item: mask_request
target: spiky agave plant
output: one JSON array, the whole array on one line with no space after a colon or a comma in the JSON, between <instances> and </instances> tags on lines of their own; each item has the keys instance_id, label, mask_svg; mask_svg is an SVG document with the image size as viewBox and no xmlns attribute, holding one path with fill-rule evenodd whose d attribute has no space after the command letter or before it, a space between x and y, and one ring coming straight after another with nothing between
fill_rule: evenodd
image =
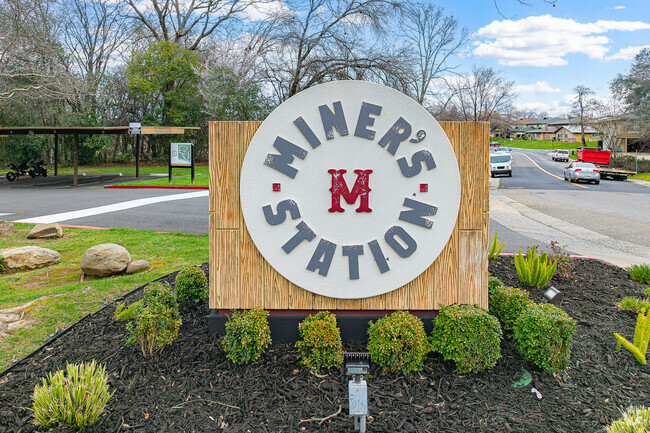
<instances>
[{"instance_id":1,"label":"spiky agave plant","mask_svg":"<svg viewBox=\"0 0 650 433\"><path fill-rule=\"evenodd\" d=\"M527 256L523 256L521 248L514 258L516 269L519 279L523 282L537 288L544 287L551 279L556 271L557 261L550 261L546 252L539 254L537 248L537 244L528 249Z\"/></svg>"},{"instance_id":2,"label":"spiky agave plant","mask_svg":"<svg viewBox=\"0 0 650 433\"><path fill-rule=\"evenodd\" d=\"M506 242L500 243L498 241L498 234L496 230L495 231L495 232L493 240L491 244L488 256L489 261L490 260L494 260L499 257L504 247Z\"/></svg>"},{"instance_id":3,"label":"spiky agave plant","mask_svg":"<svg viewBox=\"0 0 650 433\"><path fill-rule=\"evenodd\" d=\"M648 345L650 341L650 317L644 308L642 309L637 318L637 322L634 335L633 341L631 344L628 340L616 333L613 334L617 340L617 351L620 351L621 345L632 353L641 365L646 365L646 356Z\"/></svg>"}]
</instances>

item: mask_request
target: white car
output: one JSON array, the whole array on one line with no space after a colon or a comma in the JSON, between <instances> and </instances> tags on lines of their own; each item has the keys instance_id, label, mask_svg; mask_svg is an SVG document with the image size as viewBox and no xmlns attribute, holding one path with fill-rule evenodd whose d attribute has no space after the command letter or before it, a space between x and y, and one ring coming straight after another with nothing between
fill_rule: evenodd
<instances>
[{"instance_id":1,"label":"white car","mask_svg":"<svg viewBox=\"0 0 650 433\"><path fill-rule=\"evenodd\" d=\"M562 149L558 149L553 151L552 156L552 160L557 161L563 161L568 162L569 160L569 151L567 150Z\"/></svg>"},{"instance_id":2,"label":"white car","mask_svg":"<svg viewBox=\"0 0 650 433\"><path fill-rule=\"evenodd\" d=\"M496 175L505 174L512 178L512 158L509 152L496 152L490 155L490 173L492 177L495 177Z\"/></svg>"},{"instance_id":3,"label":"white car","mask_svg":"<svg viewBox=\"0 0 650 433\"><path fill-rule=\"evenodd\" d=\"M597 186L600 182L600 172L594 164L582 162L573 162L564 169L564 181L575 182L582 180L589 182L594 182Z\"/></svg>"}]
</instances>

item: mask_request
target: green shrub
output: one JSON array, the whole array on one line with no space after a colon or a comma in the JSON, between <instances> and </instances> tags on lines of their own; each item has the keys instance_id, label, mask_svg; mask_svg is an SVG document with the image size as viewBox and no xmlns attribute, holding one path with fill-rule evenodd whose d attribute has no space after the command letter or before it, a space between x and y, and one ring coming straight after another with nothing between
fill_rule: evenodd
<instances>
[{"instance_id":1,"label":"green shrub","mask_svg":"<svg viewBox=\"0 0 650 433\"><path fill-rule=\"evenodd\" d=\"M127 324L126 329L132 333L126 343L138 345L143 356L150 357L163 350L165 346L169 345L177 338L179 329L182 323L175 294L168 283L152 283L145 287L142 301L140 305L133 310L135 321Z\"/></svg>"},{"instance_id":2,"label":"green shrub","mask_svg":"<svg viewBox=\"0 0 650 433\"><path fill-rule=\"evenodd\" d=\"M489 254L488 255L488 259L492 261L497 259L500 255L505 245L505 240L503 243L499 244L498 239L498 234L496 230L495 231L495 232L493 240L490 246Z\"/></svg>"},{"instance_id":3,"label":"green shrub","mask_svg":"<svg viewBox=\"0 0 650 433\"><path fill-rule=\"evenodd\" d=\"M629 276L634 280L643 284L650 284L650 265L644 263L640 265L633 265L625 268L628 272Z\"/></svg>"},{"instance_id":4,"label":"green shrub","mask_svg":"<svg viewBox=\"0 0 650 433\"><path fill-rule=\"evenodd\" d=\"M649 287L644 290L644 294L649 297L650 297L650 287Z\"/></svg>"},{"instance_id":5,"label":"green shrub","mask_svg":"<svg viewBox=\"0 0 650 433\"><path fill-rule=\"evenodd\" d=\"M639 313L643 309L650 311L650 300L643 300L636 298L630 297L626 297L620 301L618 305L620 309L634 312Z\"/></svg>"},{"instance_id":6,"label":"green shrub","mask_svg":"<svg viewBox=\"0 0 650 433\"><path fill-rule=\"evenodd\" d=\"M623 337L616 333L613 334L617 340L617 351L620 351L621 345L622 345L632 353L640 364L646 365L646 355L649 343L650 343L650 311L646 314L646 309L641 309L638 315L632 344Z\"/></svg>"},{"instance_id":7,"label":"green shrub","mask_svg":"<svg viewBox=\"0 0 650 433\"><path fill-rule=\"evenodd\" d=\"M339 329L336 325L336 320L334 315L327 311L322 311L307 317L299 324L300 341L296 342L296 346L300 351L302 355L302 364L317 373L323 370L340 367L343 361L343 354L341 338Z\"/></svg>"},{"instance_id":8,"label":"green shrub","mask_svg":"<svg viewBox=\"0 0 650 433\"><path fill-rule=\"evenodd\" d=\"M512 331L517 318L534 302L529 299L529 292L516 288L501 285L489 289L488 294L488 298L489 310L491 314L498 318L506 331Z\"/></svg>"},{"instance_id":9,"label":"green shrub","mask_svg":"<svg viewBox=\"0 0 650 433\"><path fill-rule=\"evenodd\" d=\"M430 337L431 349L442 354L445 359L455 361L459 373L466 373L470 372L477 373L493 367L501 357L500 344L502 337L502 330L498 320L483 309L474 305L454 305L441 308Z\"/></svg>"},{"instance_id":10,"label":"green shrub","mask_svg":"<svg viewBox=\"0 0 650 433\"><path fill-rule=\"evenodd\" d=\"M392 371L402 371L406 373L413 371L420 371L423 367L424 361L429 351L426 334L421 320L405 311L397 311L381 319L374 323L370 320L368 328L368 340L367 349L371 354L374 363Z\"/></svg>"},{"instance_id":11,"label":"green shrub","mask_svg":"<svg viewBox=\"0 0 650 433\"><path fill-rule=\"evenodd\" d=\"M569 365L572 337L576 329L576 321L571 318L562 310L550 304L536 304L532 303L519 317L515 323L513 330L513 336L519 350L527 361L553 373L566 369Z\"/></svg>"},{"instance_id":12,"label":"green shrub","mask_svg":"<svg viewBox=\"0 0 650 433\"><path fill-rule=\"evenodd\" d=\"M549 261L546 251L539 256L536 245L528 249L526 257L523 256L521 248L514 258L515 265L519 279L523 282L537 288L543 287L550 281L556 271L557 261Z\"/></svg>"},{"instance_id":13,"label":"green shrub","mask_svg":"<svg viewBox=\"0 0 650 433\"><path fill-rule=\"evenodd\" d=\"M47 379L43 378L41 384L36 386L32 397L33 403L34 423L38 426L49 429L56 428L66 428L79 430L94 423L100 416L113 393L109 393L108 380L103 366L97 366L94 360L90 363L72 364L67 365L65 371L59 370L55 374L49 373Z\"/></svg>"},{"instance_id":14,"label":"green shrub","mask_svg":"<svg viewBox=\"0 0 650 433\"><path fill-rule=\"evenodd\" d=\"M198 303L207 303L209 296L209 288L207 279L202 269L196 266L191 266L185 268L178 273L175 279L175 286L179 302L188 301L192 301Z\"/></svg>"},{"instance_id":15,"label":"green shrub","mask_svg":"<svg viewBox=\"0 0 650 433\"><path fill-rule=\"evenodd\" d=\"M505 285L497 278L490 275L489 274L488 283L488 289L490 290L494 288L494 287L503 286Z\"/></svg>"},{"instance_id":16,"label":"green shrub","mask_svg":"<svg viewBox=\"0 0 650 433\"><path fill-rule=\"evenodd\" d=\"M225 325L226 333L222 342L227 358L236 364L242 364L256 361L271 343L270 329L267 320L268 312L259 307L242 312L235 312L232 317L228 319Z\"/></svg>"},{"instance_id":17,"label":"green shrub","mask_svg":"<svg viewBox=\"0 0 650 433\"><path fill-rule=\"evenodd\" d=\"M641 433L650 432L650 408L640 407L640 408L627 411L621 419L613 421L611 425L606 428L606 433Z\"/></svg>"},{"instance_id":18,"label":"green shrub","mask_svg":"<svg viewBox=\"0 0 650 433\"><path fill-rule=\"evenodd\" d=\"M125 303L121 302L117 304L114 315L114 319L118 321L126 321L132 319L135 315L136 311L142 303L144 301L141 299L134 302L127 307L125 307Z\"/></svg>"}]
</instances>

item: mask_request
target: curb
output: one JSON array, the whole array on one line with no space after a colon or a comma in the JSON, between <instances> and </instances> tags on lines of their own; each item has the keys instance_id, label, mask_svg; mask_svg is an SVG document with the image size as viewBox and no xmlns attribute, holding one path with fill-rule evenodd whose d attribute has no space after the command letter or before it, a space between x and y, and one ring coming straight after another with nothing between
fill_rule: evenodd
<instances>
[{"instance_id":1,"label":"curb","mask_svg":"<svg viewBox=\"0 0 650 433\"><path fill-rule=\"evenodd\" d=\"M208 190L210 187L198 186L164 186L142 185L109 185L104 188L119 189L191 189Z\"/></svg>"}]
</instances>

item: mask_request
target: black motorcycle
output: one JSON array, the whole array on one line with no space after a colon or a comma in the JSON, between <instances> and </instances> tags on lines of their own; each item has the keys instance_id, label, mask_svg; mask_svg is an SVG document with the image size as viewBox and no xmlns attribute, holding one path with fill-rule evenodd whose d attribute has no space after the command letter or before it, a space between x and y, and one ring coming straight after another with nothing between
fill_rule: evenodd
<instances>
[{"instance_id":1,"label":"black motorcycle","mask_svg":"<svg viewBox=\"0 0 650 433\"><path fill-rule=\"evenodd\" d=\"M47 169L45 169L42 165L43 161L31 161L29 164L30 169L28 169L28 174L33 178L39 176L46 177L47 175Z\"/></svg>"},{"instance_id":2,"label":"black motorcycle","mask_svg":"<svg viewBox=\"0 0 650 433\"><path fill-rule=\"evenodd\" d=\"M22 162L18 165L14 164L5 164L11 171L7 172L6 177L8 181L13 181L20 176L24 176L28 174L28 170L31 170L26 162Z\"/></svg>"}]
</instances>

